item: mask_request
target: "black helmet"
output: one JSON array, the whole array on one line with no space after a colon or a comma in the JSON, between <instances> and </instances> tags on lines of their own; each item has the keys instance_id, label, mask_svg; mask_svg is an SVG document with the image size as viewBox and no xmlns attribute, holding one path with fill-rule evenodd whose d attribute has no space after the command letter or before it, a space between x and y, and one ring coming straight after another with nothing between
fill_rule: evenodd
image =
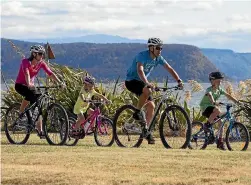
<instances>
[{"instance_id":1,"label":"black helmet","mask_svg":"<svg viewBox=\"0 0 251 185\"><path fill-rule=\"evenodd\" d=\"M209 79L210 81L216 79L223 79L224 77L224 75L220 72L211 72L209 75Z\"/></svg>"}]
</instances>

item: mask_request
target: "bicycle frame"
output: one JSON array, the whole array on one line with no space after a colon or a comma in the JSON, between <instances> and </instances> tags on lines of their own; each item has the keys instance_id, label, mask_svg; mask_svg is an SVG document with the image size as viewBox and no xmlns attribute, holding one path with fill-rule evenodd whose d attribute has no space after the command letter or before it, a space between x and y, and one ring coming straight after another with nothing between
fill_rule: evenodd
<instances>
[{"instance_id":1,"label":"bicycle frame","mask_svg":"<svg viewBox=\"0 0 251 185\"><path fill-rule=\"evenodd\" d=\"M169 97L170 91L166 91L168 90L175 89L177 90L177 86L173 87L167 88L159 88L157 89L161 89L165 92L163 94L158 96L154 98L153 97L153 101L158 100L156 99L160 99L160 101L156 107L154 113L154 114L149 124L149 127L147 129L148 132L151 132L155 126L155 120L163 104L163 103L168 100L168 101L172 102L172 101ZM145 107L147 103L150 103L148 102L144 104L143 107ZM167 106L170 105L166 102Z\"/></svg>"},{"instance_id":2,"label":"bicycle frame","mask_svg":"<svg viewBox=\"0 0 251 185\"><path fill-rule=\"evenodd\" d=\"M95 123L93 122L96 120L99 131L102 132L102 130L100 128L100 120L99 118L101 117L101 113L100 108L95 106L94 112L90 115L82 122L81 121L80 127L84 128L84 126L89 120L91 124L90 124L86 130L86 132L84 129L85 134L87 134L90 129L93 128Z\"/></svg>"},{"instance_id":3,"label":"bicycle frame","mask_svg":"<svg viewBox=\"0 0 251 185\"><path fill-rule=\"evenodd\" d=\"M25 108L24 113L23 111L20 115L21 118L25 113L28 119L28 123L27 124L23 124L23 126L28 127L33 127L28 131L31 132L35 127L35 125L38 119L42 114L42 106L45 102L46 104L46 98L52 99L49 95L47 91L43 92L45 93L41 93L41 94L38 98L36 102L29 106ZM32 119L33 114L31 110L33 109L34 110L37 106L39 112L34 122L33 120ZM42 88L48 88L46 87L39 87Z\"/></svg>"},{"instance_id":4,"label":"bicycle frame","mask_svg":"<svg viewBox=\"0 0 251 185\"><path fill-rule=\"evenodd\" d=\"M221 133L222 133L224 126L227 121L229 121L229 128L232 129L235 119L233 118L231 113L230 110L232 106L233 105L227 104L226 105L227 112L226 112L218 118L215 120L214 121L212 124L212 126L219 122L220 120L221 122L220 128L217 131L215 135L218 140L219 138ZM199 138L203 138L205 137L200 137L196 136ZM200 132L201 132L200 130L197 134Z\"/></svg>"},{"instance_id":5,"label":"bicycle frame","mask_svg":"<svg viewBox=\"0 0 251 185\"><path fill-rule=\"evenodd\" d=\"M217 133L217 138L219 138L220 134L223 130L224 124L225 126L226 121L229 121L229 126L230 130L232 129L235 119L233 118L231 113L230 110L232 106L229 104L226 105L227 112L221 116L220 117L220 118L214 121L213 124L217 123L220 120L225 119L222 122L221 126L220 127L216 133ZM238 132L236 133L240 134ZM241 136L239 135L238 135L239 137ZM235 130L237 131L239 130Z\"/></svg>"}]
</instances>

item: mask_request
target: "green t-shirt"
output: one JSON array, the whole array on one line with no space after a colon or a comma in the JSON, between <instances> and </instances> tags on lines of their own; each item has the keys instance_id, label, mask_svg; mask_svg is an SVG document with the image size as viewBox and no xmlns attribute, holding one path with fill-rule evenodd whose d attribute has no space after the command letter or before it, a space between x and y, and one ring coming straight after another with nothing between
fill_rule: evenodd
<instances>
[{"instance_id":1,"label":"green t-shirt","mask_svg":"<svg viewBox=\"0 0 251 185\"><path fill-rule=\"evenodd\" d=\"M207 107L210 106L214 106L211 102L209 98L209 96L205 95L210 92L211 92L214 99L216 102L220 97L221 95L225 95L226 93L222 87L217 88L219 89L214 90L212 89L212 85L211 87L207 88L205 94L202 99L200 103L200 107L203 112L204 112Z\"/></svg>"}]
</instances>

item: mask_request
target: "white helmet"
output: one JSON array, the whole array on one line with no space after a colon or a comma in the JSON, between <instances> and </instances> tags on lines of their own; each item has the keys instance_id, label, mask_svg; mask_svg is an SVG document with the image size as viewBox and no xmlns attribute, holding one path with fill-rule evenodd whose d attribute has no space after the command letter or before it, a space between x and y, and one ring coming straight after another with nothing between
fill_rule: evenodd
<instances>
[{"instance_id":1,"label":"white helmet","mask_svg":"<svg viewBox=\"0 0 251 185\"><path fill-rule=\"evenodd\" d=\"M39 45L35 45L31 46L30 50L31 54L32 52L39 53L45 53L45 48L43 46Z\"/></svg>"},{"instance_id":2,"label":"white helmet","mask_svg":"<svg viewBox=\"0 0 251 185\"><path fill-rule=\"evenodd\" d=\"M149 38L148 41L147 45L150 46L162 46L163 45L163 41L161 39L157 38Z\"/></svg>"}]
</instances>

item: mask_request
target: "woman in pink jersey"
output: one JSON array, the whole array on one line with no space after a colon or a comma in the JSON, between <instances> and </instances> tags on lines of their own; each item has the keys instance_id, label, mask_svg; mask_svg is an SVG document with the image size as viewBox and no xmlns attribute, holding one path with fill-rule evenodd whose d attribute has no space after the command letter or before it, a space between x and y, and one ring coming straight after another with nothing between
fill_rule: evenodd
<instances>
[{"instance_id":1,"label":"woman in pink jersey","mask_svg":"<svg viewBox=\"0 0 251 185\"><path fill-rule=\"evenodd\" d=\"M34 88L34 80L38 73L41 68L46 72L49 77L61 84L63 84L51 70L43 60L43 55L45 54L45 50L43 46L39 45L33 45L30 50L31 54L29 58L25 59L22 60L16 80L15 85L15 89L18 93L24 97L24 99L21 104L20 111L22 113L29 103L31 104L35 103L38 97L35 93ZM43 137L42 122L41 116L38 121L37 128L40 137Z\"/></svg>"}]
</instances>

